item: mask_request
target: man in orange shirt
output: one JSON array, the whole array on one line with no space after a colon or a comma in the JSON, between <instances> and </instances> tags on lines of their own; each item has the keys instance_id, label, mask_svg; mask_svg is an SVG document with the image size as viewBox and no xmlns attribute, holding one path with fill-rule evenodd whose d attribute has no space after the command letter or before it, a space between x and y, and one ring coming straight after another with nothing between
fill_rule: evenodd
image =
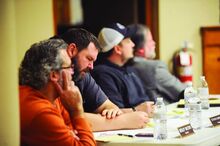
<instances>
[{"instance_id":1,"label":"man in orange shirt","mask_svg":"<svg viewBox=\"0 0 220 146\"><path fill-rule=\"evenodd\" d=\"M28 51L27 51L19 69L19 76L20 108L21 132L21 145L42 146L59 146L96 145L95 141L88 123L86 122L82 102L82 98L78 88L72 80L72 75L74 72L71 64L71 60L66 52L67 44L63 41L59 39L50 39L33 44ZM63 117L64 114L67 117ZM58 97L60 97L58 101Z\"/></svg>"}]
</instances>

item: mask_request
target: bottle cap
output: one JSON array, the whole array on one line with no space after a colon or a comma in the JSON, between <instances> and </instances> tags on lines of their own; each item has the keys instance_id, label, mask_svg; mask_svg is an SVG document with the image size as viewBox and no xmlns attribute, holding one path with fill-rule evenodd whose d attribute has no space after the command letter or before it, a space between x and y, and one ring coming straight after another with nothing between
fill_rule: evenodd
<instances>
[{"instance_id":1,"label":"bottle cap","mask_svg":"<svg viewBox=\"0 0 220 146\"><path fill-rule=\"evenodd\" d=\"M193 97L197 95L197 93L196 89L195 89L192 87L187 87L184 91L184 98L187 97Z\"/></svg>"},{"instance_id":2,"label":"bottle cap","mask_svg":"<svg viewBox=\"0 0 220 146\"><path fill-rule=\"evenodd\" d=\"M200 79L205 79L205 76L200 76Z\"/></svg>"},{"instance_id":3,"label":"bottle cap","mask_svg":"<svg viewBox=\"0 0 220 146\"><path fill-rule=\"evenodd\" d=\"M163 101L163 98L161 97L157 97L158 102L159 101Z\"/></svg>"},{"instance_id":4,"label":"bottle cap","mask_svg":"<svg viewBox=\"0 0 220 146\"><path fill-rule=\"evenodd\" d=\"M201 103L200 99L196 96L195 96L191 98L190 97L189 102L191 104L200 104Z\"/></svg>"}]
</instances>

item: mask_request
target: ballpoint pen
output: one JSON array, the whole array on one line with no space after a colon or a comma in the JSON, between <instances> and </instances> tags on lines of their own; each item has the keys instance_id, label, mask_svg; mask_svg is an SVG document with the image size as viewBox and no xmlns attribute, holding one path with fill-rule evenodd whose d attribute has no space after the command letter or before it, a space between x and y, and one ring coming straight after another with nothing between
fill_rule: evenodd
<instances>
[{"instance_id":1,"label":"ballpoint pen","mask_svg":"<svg viewBox=\"0 0 220 146\"><path fill-rule=\"evenodd\" d=\"M133 137L135 137L133 135L125 134L118 133L117 135L120 136Z\"/></svg>"}]
</instances>

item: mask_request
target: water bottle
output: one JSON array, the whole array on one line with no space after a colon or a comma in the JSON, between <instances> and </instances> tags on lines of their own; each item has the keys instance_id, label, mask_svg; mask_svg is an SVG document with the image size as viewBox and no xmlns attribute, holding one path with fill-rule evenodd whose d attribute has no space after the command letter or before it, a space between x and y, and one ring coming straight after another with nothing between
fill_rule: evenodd
<instances>
[{"instance_id":1,"label":"water bottle","mask_svg":"<svg viewBox=\"0 0 220 146\"><path fill-rule=\"evenodd\" d=\"M195 96L191 98L190 97L188 106L189 114L189 121L191 125L194 130L198 130L202 128L202 115L201 102L198 96Z\"/></svg>"},{"instance_id":2,"label":"water bottle","mask_svg":"<svg viewBox=\"0 0 220 146\"><path fill-rule=\"evenodd\" d=\"M209 91L208 84L205 78L205 76L202 76L200 77L201 85L198 89L198 95L201 101L201 105L202 109L209 109L210 106L209 101Z\"/></svg>"},{"instance_id":3,"label":"water bottle","mask_svg":"<svg viewBox=\"0 0 220 146\"><path fill-rule=\"evenodd\" d=\"M155 125L154 128L154 138L158 140L161 140L166 139L168 134L167 133L167 120L166 111L166 107L163 101L163 98L159 97L158 96L157 101L155 105L155 110L154 117L153 117Z\"/></svg>"},{"instance_id":4,"label":"water bottle","mask_svg":"<svg viewBox=\"0 0 220 146\"><path fill-rule=\"evenodd\" d=\"M187 87L184 91L184 102L185 104L184 105L186 118L187 117L189 116L189 100L197 95L197 93L195 89L191 86Z\"/></svg>"}]
</instances>

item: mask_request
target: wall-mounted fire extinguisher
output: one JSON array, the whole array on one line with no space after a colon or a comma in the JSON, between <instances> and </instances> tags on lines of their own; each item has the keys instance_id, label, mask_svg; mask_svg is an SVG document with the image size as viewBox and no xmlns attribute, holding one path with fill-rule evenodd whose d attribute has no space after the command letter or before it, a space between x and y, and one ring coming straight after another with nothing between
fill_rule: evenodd
<instances>
[{"instance_id":1,"label":"wall-mounted fire extinguisher","mask_svg":"<svg viewBox=\"0 0 220 146\"><path fill-rule=\"evenodd\" d=\"M192 74L192 56L188 51L189 46L188 42L185 41L183 46L182 49L175 53L175 54L173 58L173 65L174 73L179 80L184 83L190 86L192 86L193 75Z\"/></svg>"}]
</instances>

